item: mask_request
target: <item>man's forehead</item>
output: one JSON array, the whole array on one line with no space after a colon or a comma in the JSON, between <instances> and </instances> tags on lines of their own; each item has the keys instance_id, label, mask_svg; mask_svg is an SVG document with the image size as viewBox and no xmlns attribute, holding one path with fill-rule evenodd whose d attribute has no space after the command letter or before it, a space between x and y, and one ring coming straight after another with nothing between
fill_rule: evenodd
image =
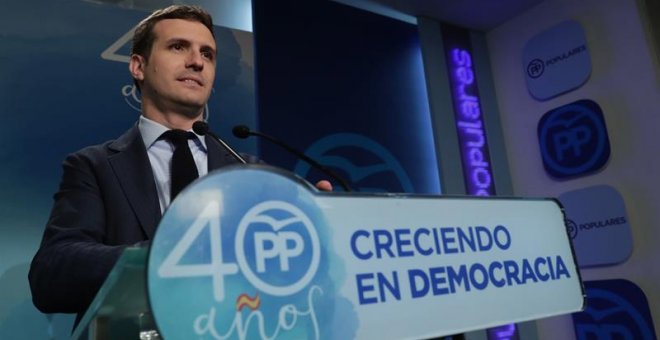
<instances>
[{"instance_id":1,"label":"man's forehead","mask_svg":"<svg viewBox=\"0 0 660 340\"><path fill-rule=\"evenodd\" d=\"M205 25L198 21L182 19L164 19L157 22L154 26L153 30L156 40L161 40L182 39L207 44L213 47L216 46L214 37L209 29Z\"/></svg>"}]
</instances>

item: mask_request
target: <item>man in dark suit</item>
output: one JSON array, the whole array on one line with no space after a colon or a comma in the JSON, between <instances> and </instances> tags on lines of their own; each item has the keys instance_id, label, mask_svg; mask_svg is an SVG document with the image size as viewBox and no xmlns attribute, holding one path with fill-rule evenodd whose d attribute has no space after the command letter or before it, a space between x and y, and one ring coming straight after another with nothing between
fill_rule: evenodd
<instances>
[{"instance_id":1,"label":"man in dark suit","mask_svg":"<svg viewBox=\"0 0 660 340\"><path fill-rule=\"evenodd\" d=\"M214 82L216 47L211 16L200 8L189 6L173 6L155 12L141 22L135 31L129 70L142 94L142 114L138 123L117 139L104 144L89 147L68 156L63 165L63 176L44 234L41 246L34 258L30 269L29 278L34 304L40 311L48 313L78 313L78 319L84 313L125 247L132 245L146 245L153 236L162 214L176 193L172 193L170 183L171 161L175 149L173 142L163 137L168 130L182 130L190 139L186 140L200 176L236 161L214 141L191 133L193 123L203 119L203 112ZM317 187L331 190L329 183L320 183ZM254 156L247 161L255 161Z\"/></svg>"}]
</instances>

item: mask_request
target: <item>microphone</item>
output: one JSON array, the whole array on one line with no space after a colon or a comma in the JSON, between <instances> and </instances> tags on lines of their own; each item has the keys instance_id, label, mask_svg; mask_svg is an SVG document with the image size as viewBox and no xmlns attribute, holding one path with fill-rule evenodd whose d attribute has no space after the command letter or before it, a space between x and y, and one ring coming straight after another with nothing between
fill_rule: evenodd
<instances>
[{"instance_id":1,"label":"microphone","mask_svg":"<svg viewBox=\"0 0 660 340\"><path fill-rule=\"evenodd\" d=\"M236 152L227 144L215 134L211 131L210 131L208 123L201 121L196 121L193 125L193 131L199 135L208 135L219 144L233 156L239 163L246 164L247 162Z\"/></svg>"},{"instance_id":2,"label":"microphone","mask_svg":"<svg viewBox=\"0 0 660 340\"><path fill-rule=\"evenodd\" d=\"M277 145L298 157L338 182L346 192L352 192L352 190L346 181L329 169L303 153L291 147L283 142L263 133L256 131L251 131L246 125L237 125L231 130L234 136L241 139L245 139L251 136L256 136L261 137Z\"/></svg>"}]
</instances>

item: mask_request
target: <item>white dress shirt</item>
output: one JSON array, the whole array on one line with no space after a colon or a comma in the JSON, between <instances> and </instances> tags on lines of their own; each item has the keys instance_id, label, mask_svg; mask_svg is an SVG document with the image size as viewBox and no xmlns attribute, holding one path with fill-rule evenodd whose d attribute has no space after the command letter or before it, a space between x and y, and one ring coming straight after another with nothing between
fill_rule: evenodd
<instances>
[{"instance_id":1,"label":"white dress shirt","mask_svg":"<svg viewBox=\"0 0 660 340\"><path fill-rule=\"evenodd\" d=\"M155 181L160 205L161 213L169 206L171 199L170 195L171 179L171 160L174 150L174 145L170 142L160 138L163 133L170 129L158 123L143 116L140 116L138 126L140 132L149 158ZM188 139L188 143L198 170L199 177L205 176L208 172L207 150L205 140L202 136L195 134L197 138Z\"/></svg>"}]
</instances>

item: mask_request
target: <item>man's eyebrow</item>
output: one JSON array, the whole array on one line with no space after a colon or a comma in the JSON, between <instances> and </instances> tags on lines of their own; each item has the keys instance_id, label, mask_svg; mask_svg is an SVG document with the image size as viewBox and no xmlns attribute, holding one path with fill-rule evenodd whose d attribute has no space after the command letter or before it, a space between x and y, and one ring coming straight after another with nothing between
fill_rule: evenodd
<instances>
[{"instance_id":1,"label":"man's eyebrow","mask_svg":"<svg viewBox=\"0 0 660 340\"><path fill-rule=\"evenodd\" d=\"M166 39L166 44L177 43L184 43L189 45L193 45L191 41L185 38L182 38L174 37L167 40ZM203 44L201 47L202 50L211 51L216 54L216 49L211 45L207 44Z\"/></svg>"},{"instance_id":2,"label":"man's eyebrow","mask_svg":"<svg viewBox=\"0 0 660 340\"><path fill-rule=\"evenodd\" d=\"M166 44L177 43L181 43L190 44L190 41L188 40L187 39L174 37L175 38L171 38L167 40L166 39Z\"/></svg>"},{"instance_id":3,"label":"man's eyebrow","mask_svg":"<svg viewBox=\"0 0 660 340\"><path fill-rule=\"evenodd\" d=\"M201 50L208 51L212 52L212 53L216 54L216 50L213 46L209 45L202 45Z\"/></svg>"}]
</instances>

